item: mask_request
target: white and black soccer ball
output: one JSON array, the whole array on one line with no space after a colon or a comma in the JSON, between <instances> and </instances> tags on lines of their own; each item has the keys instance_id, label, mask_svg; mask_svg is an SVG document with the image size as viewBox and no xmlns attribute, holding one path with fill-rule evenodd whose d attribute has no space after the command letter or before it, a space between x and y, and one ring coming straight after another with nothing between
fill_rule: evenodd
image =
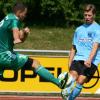
<instances>
[{"instance_id":1,"label":"white and black soccer ball","mask_svg":"<svg viewBox=\"0 0 100 100\"><path fill-rule=\"evenodd\" d=\"M68 76L67 79L68 77L66 84L66 86L69 86L71 84L72 80L72 75L70 73L66 72L62 72L58 77L59 80L63 80L65 77L67 73L68 75Z\"/></svg>"},{"instance_id":2,"label":"white and black soccer ball","mask_svg":"<svg viewBox=\"0 0 100 100\"><path fill-rule=\"evenodd\" d=\"M66 74L69 74L66 72L62 72L64 73L61 73L58 77L59 80L63 80L65 78Z\"/></svg>"}]
</instances>

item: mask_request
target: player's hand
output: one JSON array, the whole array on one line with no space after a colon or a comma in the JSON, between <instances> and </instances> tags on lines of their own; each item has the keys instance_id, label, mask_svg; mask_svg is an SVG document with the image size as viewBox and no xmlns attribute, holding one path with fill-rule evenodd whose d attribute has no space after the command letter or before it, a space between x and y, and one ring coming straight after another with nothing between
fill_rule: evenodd
<instances>
[{"instance_id":1,"label":"player's hand","mask_svg":"<svg viewBox=\"0 0 100 100\"><path fill-rule=\"evenodd\" d=\"M30 34L30 29L27 27L21 30L20 31L20 38L22 42L24 42L29 34Z\"/></svg>"},{"instance_id":2,"label":"player's hand","mask_svg":"<svg viewBox=\"0 0 100 100\"><path fill-rule=\"evenodd\" d=\"M88 60L84 62L84 65L89 68L91 67L91 60Z\"/></svg>"}]
</instances>

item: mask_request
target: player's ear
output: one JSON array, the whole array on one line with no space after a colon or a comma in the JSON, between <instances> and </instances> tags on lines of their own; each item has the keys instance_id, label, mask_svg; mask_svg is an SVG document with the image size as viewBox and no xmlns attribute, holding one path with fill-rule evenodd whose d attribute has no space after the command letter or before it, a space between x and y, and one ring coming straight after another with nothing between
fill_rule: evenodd
<instances>
[{"instance_id":1,"label":"player's ear","mask_svg":"<svg viewBox=\"0 0 100 100\"><path fill-rule=\"evenodd\" d=\"M95 14L92 10L93 18L97 17L96 16L96 12Z\"/></svg>"}]
</instances>

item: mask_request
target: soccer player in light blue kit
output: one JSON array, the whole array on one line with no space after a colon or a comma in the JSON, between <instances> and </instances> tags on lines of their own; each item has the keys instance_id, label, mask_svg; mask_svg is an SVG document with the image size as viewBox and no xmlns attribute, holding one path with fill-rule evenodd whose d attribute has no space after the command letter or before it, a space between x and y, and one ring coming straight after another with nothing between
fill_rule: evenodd
<instances>
[{"instance_id":1,"label":"soccer player in light blue kit","mask_svg":"<svg viewBox=\"0 0 100 100\"><path fill-rule=\"evenodd\" d=\"M84 9L84 15L85 23L77 28L74 34L73 43L72 48L70 52L69 63L69 72L71 77L69 77L68 82L70 78L70 86L69 86L64 89L63 89L61 93L64 100L75 100L75 98L79 95L81 91L83 86L82 86L85 82L89 82L91 78L90 76L93 76L96 70L96 68L100 62L100 50L99 46L100 42L100 26L95 21L95 16L96 10L94 5L92 4L87 4ZM76 85L74 88L74 84L76 80Z\"/></svg>"},{"instance_id":2,"label":"soccer player in light blue kit","mask_svg":"<svg viewBox=\"0 0 100 100\"><path fill-rule=\"evenodd\" d=\"M65 76L62 80L58 80L60 79L54 77L48 70L43 67L42 66L38 60L32 59L25 55L20 54L13 51L13 48L15 44L21 43L25 41L28 35L29 32L30 34L30 29L28 27L21 29L21 21L23 21L26 16L27 12L27 7L22 3L16 3L13 8L13 12L7 15L0 23L0 73L1 77L0 78L2 77L3 73L4 67L6 68L10 68L14 70L18 70L23 67L25 68L27 68L25 67L34 69L34 72L38 74L40 76L48 81L52 82L53 83L59 87L60 88L64 88L65 85L67 80L67 73Z\"/></svg>"}]
</instances>

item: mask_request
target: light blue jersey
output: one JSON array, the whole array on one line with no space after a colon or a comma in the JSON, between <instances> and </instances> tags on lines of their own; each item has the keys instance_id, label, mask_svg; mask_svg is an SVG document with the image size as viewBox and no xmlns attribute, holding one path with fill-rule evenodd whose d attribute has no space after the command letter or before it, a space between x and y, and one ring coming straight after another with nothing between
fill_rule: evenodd
<instances>
[{"instance_id":1,"label":"light blue jersey","mask_svg":"<svg viewBox=\"0 0 100 100\"><path fill-rule=\"evenodd\" d=\"M91 24L84 24L77 28L74 35L73 41L73 45L77 46L76 47L77 52L76 53L74 57L74 60L82 60L86 61L89 57L90 53L92 49L93 43L95 42L100 43L100 25L95 22ZM93 63L96 65L98 65L99 62L100 64L100 50L98 49L97 53L94 58L92 62Z\"/></svg>"}]
</instances>

